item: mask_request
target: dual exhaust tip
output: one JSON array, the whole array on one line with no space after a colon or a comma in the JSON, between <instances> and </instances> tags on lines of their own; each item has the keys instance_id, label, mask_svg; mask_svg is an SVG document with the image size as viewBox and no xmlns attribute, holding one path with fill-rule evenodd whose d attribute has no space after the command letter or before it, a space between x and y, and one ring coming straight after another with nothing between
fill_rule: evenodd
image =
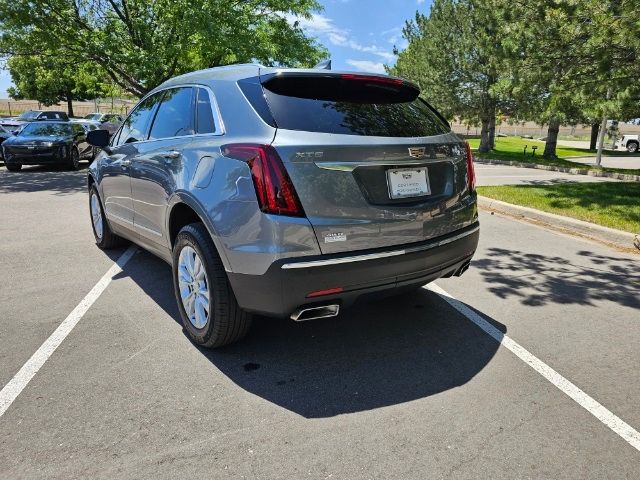
<instances>
[{"instance_id":1,"label":"dual exhaust tip","mask_svg":"<svg viewBox=\"0 0 640 480\"><path fill-rule=\"evenodd\" d=\"M332 305L326 305L314 307L300 308L295 311L290 317L293 320L298 322L317 319L334 317L338 315L339 311L339 304L334 304Z\"/></svg>"}]
</instances>

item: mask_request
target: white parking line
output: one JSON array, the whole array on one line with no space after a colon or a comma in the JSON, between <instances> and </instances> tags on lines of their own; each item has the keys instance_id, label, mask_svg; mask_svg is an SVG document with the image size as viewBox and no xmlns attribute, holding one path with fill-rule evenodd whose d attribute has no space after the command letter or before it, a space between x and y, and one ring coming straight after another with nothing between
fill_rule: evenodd
<instances>
[{"instance_id":1,"label":"white parking line","mask_svg":"<svg viewBox=\"0 0 640 480\"><path fill-rule=\"evenodd\" d=\"M477 326L541 375L621 437L633 447L640 452L640 433L553 369L532 354L523 347L506 335L501 332L482 317L434 283L422 287L437 294L454 308Z\"/></svg>"},{"instance_id":2,"label":"white parking line","mask_svg":"<svg viewBox=\"0 0 640 480\"><path fill-rule=\"evenodd\" d=\"M91 306L100 296L111 282L114 276L121 272L123 267L131 258L137 249L133 244L124 252L98 282L42 345L38 349L9 382L0 390L0 417L2 416L48 359L78 323Z\"/></svg>"}]
</instances>

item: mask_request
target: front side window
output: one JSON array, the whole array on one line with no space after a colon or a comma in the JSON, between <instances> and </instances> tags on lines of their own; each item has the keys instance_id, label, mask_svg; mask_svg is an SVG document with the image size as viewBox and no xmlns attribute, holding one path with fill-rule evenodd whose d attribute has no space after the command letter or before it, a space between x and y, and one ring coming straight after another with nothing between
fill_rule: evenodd
<instances>
[{"instance_id":1,"label":"front side window","mask_svg":"<svg viewBox=\"0 0 640 480\"><path fill-rule=\"evenodd\" d=\"M150 133L149 139L156 139L177 137L194 134L193 117L193 104L192 97L194 88L188 87L164 90L164 96L156 114Z\"/></svg>"},{"instance_id":2,"label":"front side window","mask_svg":"<svg viewBox=\"0 0 640 480\"><path fill-rule=\"evenodd\" d=\"M157 104L161 101L162 91L147 98L134 109L124 122L117 140L114 144L116 146L128 143L140 141L144 140L146 135L147 127Z\"/></svg>"}]
</instances>

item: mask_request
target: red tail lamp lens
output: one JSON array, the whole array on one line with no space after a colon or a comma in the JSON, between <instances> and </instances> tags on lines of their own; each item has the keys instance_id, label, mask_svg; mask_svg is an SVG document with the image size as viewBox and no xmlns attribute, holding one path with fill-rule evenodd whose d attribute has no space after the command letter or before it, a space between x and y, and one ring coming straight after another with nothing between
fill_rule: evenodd
<instances>
[{"instance_id":1,"label":"red tail lamp lens","mask_svg":"<svg viewBox=\"0 0 640 480\"><path fill-rule=\"evenodd\" d=\"M261 209L264 213L292 216L304 216L304 212L289 176L276 150L271 145L243 144L230 144L222 147L223 154L228 157L246 161L250 168L257 197Z\"/></svg>"},{"instance_id":2,"label":"red tail lamp lens","mask_svg":"<svg viewBox=\"0 0 640 480\"><path fill-rule=\"evenodd\" d=\"M470 146L468 142L466 142L466 150L467 172L467 184L469 192L474 191L476 183L475 169L474 168L473 159Z\"/></svg>"}]
</instances>

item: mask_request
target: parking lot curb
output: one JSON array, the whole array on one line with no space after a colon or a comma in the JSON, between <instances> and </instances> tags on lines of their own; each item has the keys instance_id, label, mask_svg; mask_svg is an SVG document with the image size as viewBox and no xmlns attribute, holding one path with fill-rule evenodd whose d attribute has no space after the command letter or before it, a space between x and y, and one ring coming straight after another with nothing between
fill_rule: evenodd
<instances>
[{"instance_id":1,"label":"parking lot curb","mask_svg":"<svg viewBox=\"0 0 640 480\"><path fill-rule=\"evenodd\" d=\"M572 168L523 162L474 158L474 162L480 164L501 165L518 167L523 168L529 168L560 172L577 175L588 175L596 177L606 177L624 181L629 181L640 182L640 175L635 175L601 171L583 168Z\"/></svg>"},{"instance_id":2,"label":"parking lot curb","mask_svg":"<svg viewBox=\"0 0 640 480\"><path fill-rule=\"evenodd\" d=\"M639 254L633 243L635 235L631 233L597 225L592 223L538 210L528 207L520 206L478 195L478 206L484 210L498 213L544 226L569 234L589 239L628 252Z\"/></svg>"}]
</instances>

